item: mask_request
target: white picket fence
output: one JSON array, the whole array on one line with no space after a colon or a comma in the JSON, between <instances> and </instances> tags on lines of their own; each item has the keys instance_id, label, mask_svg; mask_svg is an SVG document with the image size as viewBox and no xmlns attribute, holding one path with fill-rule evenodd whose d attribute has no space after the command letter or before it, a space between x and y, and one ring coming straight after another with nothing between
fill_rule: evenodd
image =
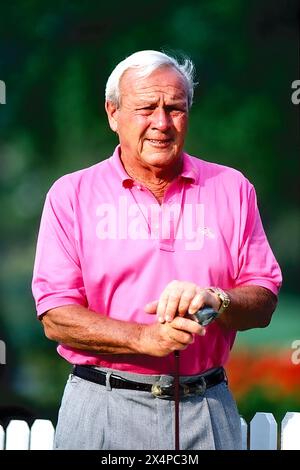
<instances>
[{"instance_id":1,"label":"white picket fence","mask_svg":"<svg viewBox=\"0 0 300 470\"><path fill-rule=\"evenodd\" d=\"M243 450L278 450L278 442L280 442L279 449L284 450L300 450L300 412L287 412L278 431L278 425L272 413L264 413L260 412L255 414L249 425L241 418L243 444ZM41 420L35 420L31 429L25 421L17 420L11 420L5 431L0 425L0 450L50 450L53 448L54 430L53 424L48 420ZM278 440L278 432L280 432L279 438Z\"/></svg>"}]
</instances>

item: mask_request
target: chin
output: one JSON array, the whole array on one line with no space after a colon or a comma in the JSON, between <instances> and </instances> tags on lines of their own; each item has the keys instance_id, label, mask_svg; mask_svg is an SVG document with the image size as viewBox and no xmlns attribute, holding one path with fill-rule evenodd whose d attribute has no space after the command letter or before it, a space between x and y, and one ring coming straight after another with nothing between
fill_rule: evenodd
<instances>
[{"instance_id":1,"label":"chin","mask_svg":"<svg viewBox=\"0 0 300 470\"><path fill-rule=\"evenodd\" d=\"M173 164L178 160L179 156L173 152L167 151L169 152L158 151L160 152L154 152L149 155L145 156L144 161L153 166L162 167L168 166Z\"/></svg>"}]
</instances>

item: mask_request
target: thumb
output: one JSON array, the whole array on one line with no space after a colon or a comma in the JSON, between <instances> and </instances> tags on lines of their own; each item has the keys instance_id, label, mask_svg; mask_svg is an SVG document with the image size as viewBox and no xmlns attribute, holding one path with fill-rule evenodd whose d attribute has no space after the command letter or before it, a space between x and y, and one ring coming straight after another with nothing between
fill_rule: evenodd
<instances>
[{"instance_id":1,"label":"thumb","mask_svg":"<svg viewBox=\"0 0 300 470\"><path fill-rule=\"evenodd\" d=\"M156 311L159 301L157 300L150 302L145 305L144 309L146 313L152 314L156 314Z\"/></svg>"}]
</instances>

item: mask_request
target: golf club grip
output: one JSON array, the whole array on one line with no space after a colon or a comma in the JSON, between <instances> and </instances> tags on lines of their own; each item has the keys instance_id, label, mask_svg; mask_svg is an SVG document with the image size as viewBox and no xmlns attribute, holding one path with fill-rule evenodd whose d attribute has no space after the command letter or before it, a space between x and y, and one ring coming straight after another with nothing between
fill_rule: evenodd
<instances>
[{"instance_id":1,"label":"golf club grip","mask_svg":"<svg viewBox=\"0 0 300 470\"><path fill-rule=\"evenodd\" d=\"M218 313L214 311L215 310L211 307L206 306L200 309L194 314L197 319L198 323L204 326L208 325L210 323L217 317Z\"/></svg>"}]
</instances>

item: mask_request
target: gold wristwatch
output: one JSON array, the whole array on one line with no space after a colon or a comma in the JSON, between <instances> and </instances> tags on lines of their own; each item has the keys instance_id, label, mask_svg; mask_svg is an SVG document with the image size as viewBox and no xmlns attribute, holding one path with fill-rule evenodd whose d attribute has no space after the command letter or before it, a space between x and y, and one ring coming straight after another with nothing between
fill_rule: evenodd
<instances>
[{"instance_id":1,"label":"gold wristwatch","mask_svg":"<svg viewBox=\"0 0 300 470\"><path fill-rule=\"evenodd\" d=\"M219 317L229 306L230 304L230 298L228 294L224 291L221 289L217 287L210 287L206 289L209 290L216 294L220 300L221 303L219 308L217 312Z\"/></svg>"}]
</instances>

